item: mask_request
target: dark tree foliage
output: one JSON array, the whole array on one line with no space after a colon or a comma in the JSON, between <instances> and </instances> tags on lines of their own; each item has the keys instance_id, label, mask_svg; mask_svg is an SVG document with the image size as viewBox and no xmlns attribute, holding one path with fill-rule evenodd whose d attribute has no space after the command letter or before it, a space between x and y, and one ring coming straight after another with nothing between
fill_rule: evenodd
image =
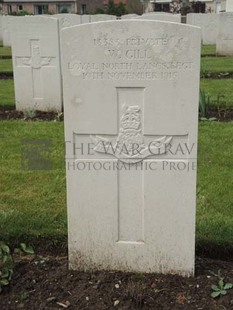
<instances>
[{"instance_id":1,"label":"dark tree foliage","mask_svg":"<svg viewBox=\"0 0 233 310\"><path fill-rule=\"evenodd\" d=\"M106 9L106 14L119 16L123 15L127 13L126 6L124 3L120 2L119 4L115 4L113 0L110 0L108 4L107 11Z\"/></svg>"},{"instance_id":2,"label":"dark tree foliage","mask_svg":"<svg viewBox=\"0 0 233 310\"><path fill-rule=\"evenodd\" d=\"M141 0L128 0L127 3L127 12L130 13L134 13L139 15L143 14L143 6L141 2L139 1Z\"/></svg>"},{"instance_id":3,"label":"dark tree foliage","mask_svg":"<svg viewBox=\"0 0 233 310\"><path fill-rule=\"evenodd\" d=\"M205 13L206 9L206 3L204 2L199 1L192 3L192 9L194 13Z\"/></svg>"},{"instance_id":4,"label":"dark tree foliage","mask_svg":"<svg viewBox=\"0 0 233 310\"><path fill-rule=\"evenodd\" d=\"M106 9L98 8L95 10L95 14L107 14L111 15L120 16L126 14L127 14L126 4L122 3L124 2L120 2L117 4L115 4L113 0L110 0L108 4Z\"/></svg>"}]
</instances>

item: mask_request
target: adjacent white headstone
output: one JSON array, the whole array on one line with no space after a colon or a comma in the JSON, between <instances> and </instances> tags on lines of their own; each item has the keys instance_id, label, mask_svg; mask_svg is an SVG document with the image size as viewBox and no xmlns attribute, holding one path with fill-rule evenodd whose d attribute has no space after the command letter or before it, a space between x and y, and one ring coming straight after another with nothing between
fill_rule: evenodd
<instances>
[{"instance_id":1,"label":"adjacent white headstone","mask_svg":"<svg viewBox=\"0 0 233 310\"><path fill-rule=\"evenodd\" d=\"M82 14L84 15L81 15L81 24L90 23L91 21L91 15L86 14Z\"/></svg>"},{"instance_id":2,"label":"adjacent white headstone","mask_svg":"<svg viewBox=\"0 0 233 310\"><path fill-rule=\"evenodd\" d=\"M219 29L217 39L216 51L218 55L229 56L233 56L233 12L228 12L230 13L220 13L219 16Z\"/></svg>"},{"instance_id":3,"label":"adjacent white headstone","mask_svg":"<svg viewBox=\"0 0 233 310\"><path fill-rule=\"evenodd\" d=\"M16 101L16 109L20 110L61 111L62 107L61 84L60 54L59 39L59 30L58 19L47 17L36 17L23 17L11 22L12 53L14 72L15 93Z\"/></svg>"},{"instance_id":4,"label":"adjacent white headstone","mask_svg":"<svg viewBox=\"0 0 233 310\"><path fill-rule=\"evenodd\" d=\"M174 14L166 12L154 11L153 12L149 12L142 14L145 15L181 15L179 14Z\"/></svg>"},{"instance_id":5,"label":"adjacent white headstone","mask_svg":"<svg viewBox=\"0 0 233 310\"><path fill-rule=\"evenodd\" d=\"M226 12L233 12L233 1L231 0L226 0Z\"/></svg>"},{"instance_id":6,"label":"adjacent white headstone","mask_svg":"<svg viewBox=\"0 0 233 310\"><path fill-rule=\"evenodd\" d=\"M81 15L73 14L67 14L63 13L65 14L58 14L52 15L53 18L57 18L59 19L60 29L67 28L65 27L70 27L72 26L81 24Z\"/></svg>"},{"instance_id":7,"label":"adjacent white headstone","mask_svg":"<svg viewBox=\"0 0 233 310\"><path fill-rule=\"evenodd\" d=\"M181 15L179 14L164 14L150 13L146 13L136 18L139 19L150 20L167 21L179 23L181 22Z\"/></svg>"},{"instance_id":8,"label":"adjacent white headstone","mask_svg":"<svg viewBox=\"0 0 233 310\"><path fill-rule=\"evenodd\" d=\"M187 18L186 23L192 25L196 26L201 27L202 31L202 43L207 45L208 44L216 44L218 31L219 18L219 14L211 13L207 14L201 13L189 13L191 14L187 14Z\"/></svg>"},{"instance_id":9,"label":"adjacent white headstone","mask_svg":"<svg viewBox=\"0 0 233 310\"><path fill-rule=\"evenodd\" d=\"M0 40L4 39L3 38L3 32L2 19L2 15L0 15Z\"/></svg>"},{"instance_id":10,"label":"adjacent white headstone","mask_svg":"<svg viewBox=\"0 0 233 310\"><path fill-rule=\"evenodd\" d=\"M69 228L69 260L71 268L80 270L109 269L126 271L176 273L187 275L194 273L195 214L196 196L196 163L201 36L200 29L196 27L164 22L131 20L90 24L64 29L62 33L65 129L67 168L67 189Z\"/></svg>"},{"instance_id":11,"label":"adjacent white headstone","mask_svg":"<svg viewBox=\"0 0 233 310\"><path fill-rule=\"evenodd\" d=\"M10 27L11 21L21 18L22 17L8 16L2 16L2 23L3 39L3 46L11 46L11 40L10 31Z\"/></svg>"},{"instance_id":12,"label":"adjacent white headstone","mask_svg":"<svg viewBox=\"0 0 233 310\"><path fill-rule=\"evenodd\" d=\"M121 18L122 20L133 19L136 17L140 16L136 14L125 14L127 15L122 15Z\"/></svg>"},{"instance_id":13,"label":"adjacent white headstone","mask_svg":"<svg viewBox=\"0 0 233 310\"><path fill-rule=\"evenodd\" d=\"M93 15L90 15L91 21L91 22L106 21L112 20L116 20L116 16L112 15L104 14L97 14Z\"/></svg>"}]
</instances>

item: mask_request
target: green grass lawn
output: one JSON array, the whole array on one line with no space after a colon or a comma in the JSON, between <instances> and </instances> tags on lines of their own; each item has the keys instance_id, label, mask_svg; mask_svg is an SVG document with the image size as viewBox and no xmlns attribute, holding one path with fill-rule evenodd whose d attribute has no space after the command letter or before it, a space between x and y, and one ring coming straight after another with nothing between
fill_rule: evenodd
<instances>
[{"instance_id":1,"label":"green grass lawn","mask_svg":"<svg viewBox=\"0 0 233 310\"><path fill-rule=\"evenodd\" d=\"M65 167L63 149L63 143L64 139L63 134L63 123L47 122L1 121L0 124L0 151L1 149L0 164L1 169L0 178L0 227L1 235L0 239L16 242L24 240L28 242L37 240L39 237L54 238L54 242L60 238L66 239L66 204L65 181ZM52 141L52 152L51 156L53 167L51 171L29 171L21 170L21 139L44 139Z\"/></svg>"},{"instance_id":2,"label":"green grass lawn","mask_svg":"<svg viewBox=\"0 0 233 310\"><path fill-rule=\"evenodd\" d=\"M0 107L3 106L15 106L14 88L14 84L13 80L1 80L0 78Z\"/></svg>"},{"instance_id":3,"label":"green grass lawn","mask_svg":"<svg viewBox=\"0 0 233 310\"><path fill-rule=\"evenodd\" d=\"M219 123L212 122L208 123L201 123L199 127L199 151L198 162L199 166L198 171L198 189L197 212L197 239L200 244L229 245L233 245L233 197L232 193L233 185L233 123Z\"/></svg>"},{"instance_id":4,"label":"green grass lawn","mask_svg":"<svg viewBox=\"0 0 233 310\"><path fill-rule=\"evenodd\" d=\"M7 56L11 56L12 52L11 51L11 47L6 47L0 46L0 56L7 55Z\"/></svg>"},{"instance_id":5,"label":"green grass lawn","mask_svg":"<svg viewBox=\"0 0 233 310\"><path fill-rule=\"evenodd\" d=\"M13 68L12 59L0 59L0 73L3 72L13 72Z\"/></svg>"},{"instance_id":6,"label":"green grass lawn","mask_svg":"<svg viewBox=\"0 0 233 310\"><path fill-rule=\"evenodd\" d=\"M233 73L233 57L203 57L201 60L201 70L204 72L223 73Z\"/></svg>"},{"instance_id":7,"label":"green grass lawn","mask_svg":"<svg viewBox=\"0 0 233 310\"><path fill-rule=\"evenodd\" d=\"M233 107L233 79L202 79L201 82L201 89L205 91L206 95L208 95L210 99L210 105L213 106L229 107L229 106Z\"/></svg>"},{"instance_id":8,"label":"green grass lawn","mask_svg":"<svg viewBox=\"0 0 233 310\"><path fill-rule=\"evenodd\" d=\"M215 56L216 52L216 45L202 45L202 47L201 52L202 56L208 55L212 55Z\"/></svg>"},{"instance_id":9,"label":"green grass lawn","mask_svg":"<svg viewBox=\"0 0 233 310\"><path fill-rule=\"evenodd\" d=\"M0 126L0 148L1 152L0 161L1 172L0 177L0 223L1 239L15 243L26 242L36 243L38 239L43 237L55 243L61 242L66 243L67 233L66 205L65 170L63 143L64 139L63 132L63 123L57 122L35 122L13 121L1 121ZM198 188L197 211L197 241L199 246L218 245L227 246L233 243L233 197L232 193L233 183L233 123L202 122L199 127ZM30 139L37 140L44 139L52 141L52 148L51 157L54 168L50 171L26 171L21 169L21 139Z\"/></svg>"},{"instance_id":10,"label":"green grass lawn","mask_svg":"<svg viewBox=\"0 0 233 310\"><path fill-rule=\"evenodd\" d=\"M3 44L2 40L0 40L0 56L5 55L9 56L10 55L12 54L11 47L4 47Z\"/></svg>"}]
</instances>

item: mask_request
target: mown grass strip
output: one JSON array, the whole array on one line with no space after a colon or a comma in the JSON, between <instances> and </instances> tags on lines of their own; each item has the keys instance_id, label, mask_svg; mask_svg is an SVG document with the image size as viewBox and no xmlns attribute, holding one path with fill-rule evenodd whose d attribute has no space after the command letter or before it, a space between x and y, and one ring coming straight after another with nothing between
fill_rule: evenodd
<instances>
[{"instance_id":1,"label":"mown grass strip","mask_svg":"<svg viewBox=\"0 0 233 310\"><path fill-rule=\"evenodd\" d=\"M202 75L208 73L233 73L233 57L203 57L201 60L201 71Z\"/></svg>"},{"instance_id":2,"label":"mown grass strip","mask_svg":"<svg viewBox=\"0 0 233 310\"><path fill-rule=\"evenodd\" d=\"M45 122L1 121L0 124L0 148L1 152L0 161L1 172L0 177L0 190L1 194L0 201L0 227L1 235L0 239L7 240L25 240L35 242L41 237L53 239L65 237L67 232L65 181L65 173L63 123ZM29 171L20 169L23 162L27 166L27 158L22 162L22 139L47 140L52 141L51 153L52 167L52 171Z\"/></svg>"},{"instance_id":3,"label":"mown grass strip","mask_svg":"<svg viewBox=\"0 0 233 310\"><path fill-rule=\"evenodd\" d=\"M203 57L210 56L215 56L216 54L216 45L202 45L201 54Z\"/></svg>"},{"instance_id":4,"label":"mown grass strip","mask_svg":"<svg viewBox=\"0 0 233 310\"><path fill-rule=\"evenodd\" d=\"M2 107L11 106L15 106L14 86L14 81L12 80L1 80L0 78L0 106Z\"/></svg>"},{"instance_id":5,"label":"mown grass strip","mask_svg":"<svg viewBox=\"0 0 233 310\"><path fill-rule=\"evenodd\" d=\"M0 62L0 73L9 72L13 72L13 68L12 59L1 59Z\"/></svg>"},{"instance_id":6,"label":"mown grass strip","mask_svg":"<svg viewBox=\"0 0 233 310\"><path fill-rule=\"evenodd\" d=\"M210 100L210 104L211 106L222 107L233 107L233 79L202 79L201 82L201 89L205 91L206 95L209 96Z\"/></svg>"},{"instance_id":7,"label":"mown grass strip","mask_svg":"<svg viewBox=\"0 0 233 310\"><path fill-rule=\"evenodd\" d=\"M12 56L12 52L11 47L8 47L0 46L0 56L7 56L11 57Z\"/></svg>"},{"instance_id":8,"label":"mown grass strip","mask_svg":"<svg viewBox=\"0 0 233 310\"><path fill-rule=\"evenodd\" d=\"M233 182L233 175L232 170L233 164L233 160L232 156L233 152L233 122L229 123L223 123L213 122L205 123L200 123L199 132L198 174L197 201L197 242L199 246L207 246L208 244L225 247L232 247L233 241L233 198L232 194Z\"/></svg>"}]
</instances>

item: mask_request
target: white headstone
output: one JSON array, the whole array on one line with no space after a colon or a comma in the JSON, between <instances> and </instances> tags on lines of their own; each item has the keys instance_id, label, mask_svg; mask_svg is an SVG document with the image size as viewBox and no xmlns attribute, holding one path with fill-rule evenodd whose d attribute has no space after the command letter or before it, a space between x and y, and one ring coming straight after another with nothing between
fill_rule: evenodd
<instances>
[{"instance_id":1,"label":"white headstone","mask_svg":"<svg viewBox=\"0 0 233 310\"><path fill-rule=\"evenodd\" d=\"M135 19L133 18L140 16L137 14L125 14L127 15L123 15L122 14L121 19L125 20L128 19Z\"/></svg>"},{"instance_id":2,"label":"white headstone","mask_svg":"<svg viewBox=\"0 0 233 310\"><path fill-rule=\"evenodd\" d=\"M181 15L179 14L162 14L146 13L136 18L138 19L151 20L166 21L180 23L181 21Z\"/></svg>"},{"instance_id":3,"label":"white headstone","mask_svg":"<svg viewBox=\"0 0 233 310\"><path fill-rule=\"evenodd\" d=\"M93 15L90 15L91 19L91 22L106 21L112 20L116 20L116 16L112 15L104 14L97 14Z\"/></svg>"},{"instance_id":4,"label":"white headstone","mask_svg":"<svg viewBox=\"0 0 233 310\"><path fill-rule=\"evenodd\" d=\"M81 24L90 23L91 21L91 15L86 14L82 14L84 15L81 15Z\"/></svg>"},{"instance_id":5,"label":"white headstone","mask_svg":"<svg viewBox=\"0 0 233 310\"><path fill-rule=\"evenodd\" d=\"M3 46L11 46L11 40L10 31L10 27L11 21L18 19L19 19L19 17L11 16L2 16L2 23L3 39Z\"/></svg>"},{"instance_id":6,"label":"white headstone","mask_svg":"<svg viewBox=\"0 0 233 310\"><path fill-rule=\"evenodd\" d=\"M233 12L233 1L231 0L226 0L226 12Z\"/></svg>"},{"instance_id":7,"label":"white headstone","mask_svg":"<svg viewBox=\"0 0 233 310\"><path fill-rule=\"evenodd\" d=\"M81 15L73 14L68 14L62 13L64 14L58 14L52 15L53 18L57 18L59 19L60 29L67 28L65 27L70 27L72 26L81 24Z\"/></svg>"},{"instance_id":8,"label":"white headstone","mask_svg":"<svg viewBox=\"0 0 233 310\"><path fill-rule=\"evenodd\" d=\"M202 18L203 14L201 13L191 13L187 14L186 20L186 24L192 25L196 26L201 27L203 26L203 22Z\"/></svg>"},{"instance_id":9,"label":"white headstone","mask_svg":"<svg viewBox=\"0 0 233 310\"><path fill-rule=\"evenodd\" d=\"M153 12L149 12L142 14L145 15L181 15L179 14L174 14L166 12L154 11Z\"/></svg>"},{"instance_id":10,"label":"white headstone","mask_svg":"<svg viewBox=\"0 0 233 310\"><path fill-rule=\"evenodd\" d=\"M3 33L2 20L2 15L0 15L0 40L4 39L3 38Z\"/></svg>"},{"instance_id":11,"label":"white headstone","mask_svg":"<svg viewBox=\"0 0 233 310\"><path fill-rule=\"evenodd\" d=\"M16 104L16 109L20 110L61 111L62 107L61 82L60 56L59 37L59 30L58 19L47 17L23 17L11 22L12 51Z\"/></svg>"},{"instance_id":12,"label":"white headstone","mask_svg":"<svg viewBox=\"0 0 233 310\"><path fill-rule=\"evenodd\" d=\"M207 45L208 44L216 44L217 37L218 31L219 18L219 14L211 13L207 14L201 13L189 13L191 14L187 14L187 18L186 23L192 25L196 26L201 27L202 31L202 43Z\"/></svg>"},{"instance_id":13,"label":"white headstone","mask_svg":"<svg viewBox=\"0 0 233 310\"><path fill-rule=\"evenodd\" d=\"M69 262L71 268L84 270L103 269L142 272L158 272L191 275L194 271L195 217L196 195L196 163L201 36L199 28L180 24L151 21L140 21L130 20L90 24L64 29L62 35L65 129L67 168L67 187L69 234Z\"/></svg>"},{"instance_id":14,"label":"white headstone","mask_svg":"<svg viewBox=\"0 0 233 310\"><path fill-rule=\"evenodd\" d=\"M220 13L219 16L219 29L217 39L216 49L216 53L219 55L228 56L233 56L233 12L228 12L230 13Z\"/></svg>"}]
</instances>

